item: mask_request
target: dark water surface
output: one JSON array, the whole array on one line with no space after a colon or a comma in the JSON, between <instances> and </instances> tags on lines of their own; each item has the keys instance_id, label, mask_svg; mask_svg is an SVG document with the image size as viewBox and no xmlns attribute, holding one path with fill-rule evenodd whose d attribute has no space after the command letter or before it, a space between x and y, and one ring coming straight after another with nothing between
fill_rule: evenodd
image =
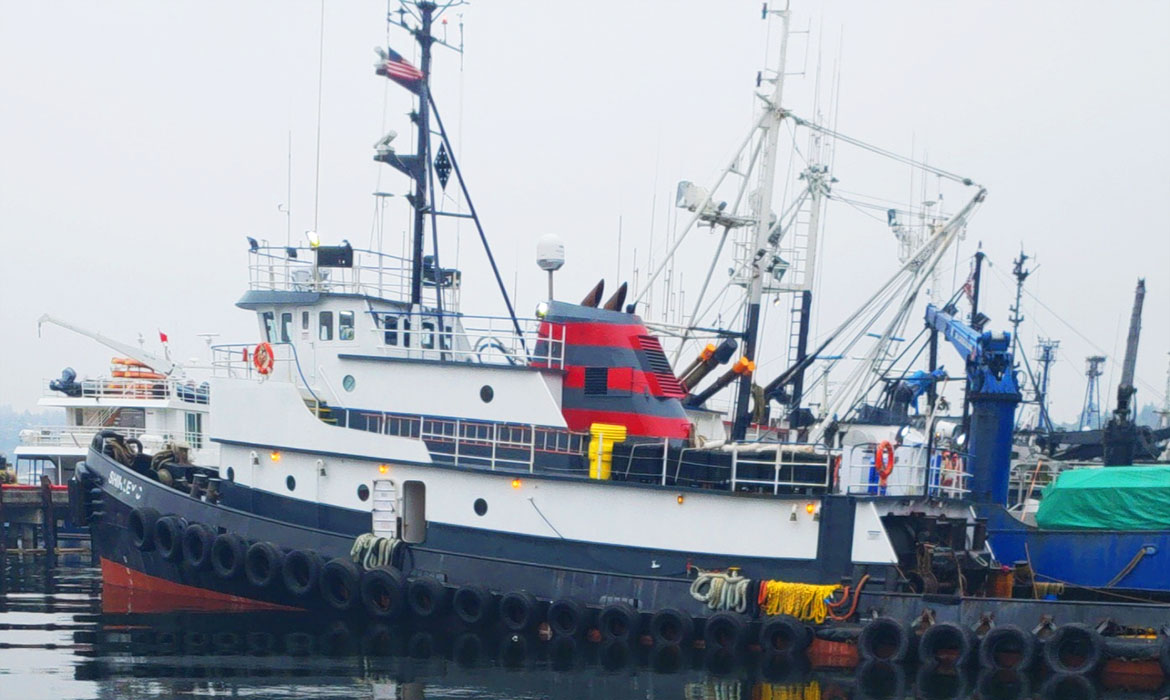
<instances>
[{"instance_id":1,"label":"dark water surface","mask_svg":"<svg viewBox=\"0 0 1170 700\"><path fill-rule=\"evenodd\" d=\"M160 698L367 698L391 700L490 698L674 699L685 700L819 700L877 698L1158 698L1163 690L1105 690L1097 680L1054 689L1044 678L998 678L938 674L929 669L883 666L818 670L750 655L740 658L697 651L620 646L516 636L497 630L473 633L452 623L421 629L354 623L290 613L181 613L128 614L104 612L99 572L75 557L49 569L43 558L7 559L0 592L0 698L17 700L91 698L115 699Z\"/></svg>"}]
</instances>

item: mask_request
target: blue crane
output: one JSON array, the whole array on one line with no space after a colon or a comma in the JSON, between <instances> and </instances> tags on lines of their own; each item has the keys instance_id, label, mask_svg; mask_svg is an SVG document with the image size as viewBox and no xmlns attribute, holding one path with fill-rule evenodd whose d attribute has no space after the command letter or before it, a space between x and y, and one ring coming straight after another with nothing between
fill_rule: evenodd
<instances>
[{"instance_id":1,"label":"blue crane","mask_svg":"<svg viewBox=\"0 0 1170 700\"><path fill-rule=\"evenodd\" d=\"M1014 413L1021 396L1014 366L1010 332L979 331L957 318L951 309L941 309L930 303L927 307L925 320L928 328L943 334L965 360L968 399L972 408L966 448L969 454L968 464L972 475L970 486L973 499L978 503L1005 505L1008 497Z\"/></svg>"}]
</instances>

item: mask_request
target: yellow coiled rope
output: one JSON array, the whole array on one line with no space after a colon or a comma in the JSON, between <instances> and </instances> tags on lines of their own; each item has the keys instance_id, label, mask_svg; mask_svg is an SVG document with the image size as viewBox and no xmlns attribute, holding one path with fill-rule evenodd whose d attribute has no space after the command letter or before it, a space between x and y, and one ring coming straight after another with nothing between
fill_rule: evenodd
<instances>
[{"instance_id":1,"label":"yellow coiled rope","mask_svg":"<svg viewBox=\"0 0 1170 700\"><path fill-rule=\"evenodd\" d=\"M803 621L812 621L818 624L825 620L829 612L826 600L832 598L841 588L839 584L819 585L787 582L774 580L764 581L760 600L761 610L767 615L789 615Z\"/></svg>"}]
</instances>

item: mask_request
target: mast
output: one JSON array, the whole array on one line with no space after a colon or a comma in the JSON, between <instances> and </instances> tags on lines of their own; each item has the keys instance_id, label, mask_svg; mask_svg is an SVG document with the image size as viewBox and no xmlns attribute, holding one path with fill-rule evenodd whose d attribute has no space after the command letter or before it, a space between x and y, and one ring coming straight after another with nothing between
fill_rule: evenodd
<instances>
[{"instance_id":1,"label":"mast","mask_svg":"<svg viewBox=\"0 0 1170 700\"><path fill-rule=\"evenodd\" d=\"M771 97L766 99L765 114L761 122L763 145L761 155L758 190L752 265L752 276L748 289L743 348L743 357L751 362L756 353L764 275L765 252L772 226L772 204L779 135L784 114L781 105L785 77L790 11L786 8L772 12L780 17L782 28L777 72ZM740 376L731 437L733 441L744 440L750 419L749 402L751 396L752 372L748 370Z\"/></svg>"},{"instance_id":2,"label":"mast","mask_svg":"<svg viewBox=\"0 0 1170 700\"><path fill-rule=\"evenodd\" d=\"M1137 438L1137 428L1131 416L1131 400L1136 391L1133 385L1145 290L1144 279L1139 279L1136 287L1121 378L1117 391L1117 405L1112 418L1106 426L1103 437L1103 462L1105 466L1126 465L1132 464L1135 455Z\"/></svg>"},{"instance_id":3,"label":"mast","mask_svg":"<svg viewBox=\"0 0 1170 700\"><path fill-rule=\"evenodd\" d=\"M429 170L429 138L430 134L429 117L429 83L433 39L431 32L435 3L424 0L416 4L420 15L421 27L413 33L421 51L420 70L423 76L419 86L419 109L413 117L418 130L417 153L424 162L424 170ZM423 302L423 261L428 205L428 178L425 174L414 178L415 186L411 203L414 212L411 265L411 305L419 308Z\"/></svg>"}]
</instances>

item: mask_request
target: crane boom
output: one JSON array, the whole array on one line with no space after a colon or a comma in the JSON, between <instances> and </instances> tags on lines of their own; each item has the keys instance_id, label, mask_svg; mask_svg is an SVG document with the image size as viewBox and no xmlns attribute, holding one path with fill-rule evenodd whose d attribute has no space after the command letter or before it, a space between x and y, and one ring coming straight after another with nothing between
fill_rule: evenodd
<instances>
[{"instance_id":1,"label":"crane boom","mask_svg":"<svg viewBox=\"0 0 1170 700\"><path fill-rule=\"evenodd\" d=\"M43 314L38 320L38 335L43 324L50 323L92 339L110 348L124 356L138 361L158 372L169 375L180 368L172 362L164 358L160 358L139 348L121 342L108 337L98 332L87 329L47 314Z\"/></svg>"}]
</instances>

